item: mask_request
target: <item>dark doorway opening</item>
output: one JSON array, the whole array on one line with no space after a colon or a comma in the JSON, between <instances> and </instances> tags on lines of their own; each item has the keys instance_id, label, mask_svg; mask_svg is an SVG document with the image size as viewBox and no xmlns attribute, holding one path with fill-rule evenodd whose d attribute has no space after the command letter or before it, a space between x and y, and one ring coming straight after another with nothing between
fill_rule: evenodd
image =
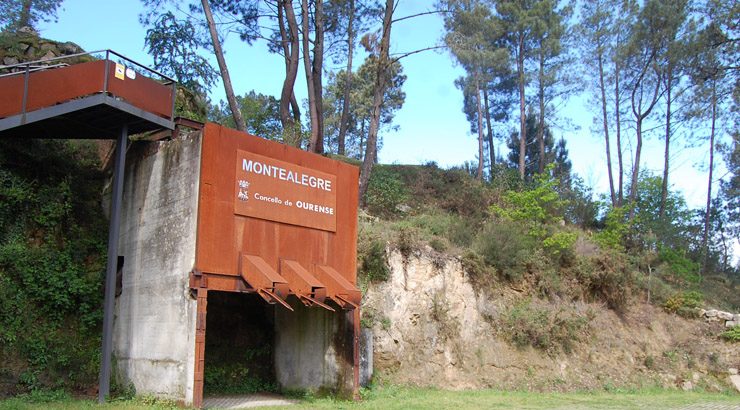
<instances>
[{"instance_id":1,"label":"dark doorway opening","mask_svg":"<svg viewBox=\"0 0 740 410\"><path fill-rule=\"evenodd\" d=\"M256 294L210 291L208 295L208 308L206 330L204 374L204 396L231 394L247 394L259 392L275 392L278 388L275 375L274 360L274 342L275 338L274 321L275 307L266 303Z\"/></svg>"}]
</instances>

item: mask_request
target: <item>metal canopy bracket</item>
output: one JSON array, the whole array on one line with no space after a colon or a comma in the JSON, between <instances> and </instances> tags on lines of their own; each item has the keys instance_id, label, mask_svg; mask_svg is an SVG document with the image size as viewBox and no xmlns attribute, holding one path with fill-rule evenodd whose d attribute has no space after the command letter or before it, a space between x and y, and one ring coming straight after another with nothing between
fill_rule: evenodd
<instances>
[{"instance_id":1,"label":"metal canopy bracket","mask_svg":"<svg viewBox=\"0 0 740 410\"><path fill-rule=\"evenodd\" d=\"M361 297L361 291L343 277L333 268L329 266L319 265L315 265L314 275L323 283L327 286L327 296L335 302L341 307L346 310L350 310L359 308Z\"/></svg>"},{"instance_id":2,"label":"metal canopy bracket","mask_svg":"<svg viewBox=\"0 0 740 410\"><path fill-rule=\"evenodd\" d=\"M279 303L289 310L295 310L284 300L290 292L288 282L279 274L263 259L260 256L240 254L240 275L244 281L254 289L267 303L272 304Z\"/></svg>"},{"instance_id":3,"label":"metal canopy bracket","mask_svg":"<svg viewBox=\"0 0 740 410\"><path fill-rule=\"evenodd\" d=\"M323 284L297 262L295 261L282 259L280 262L280 272L285 278L289 284L290 291L297 296L302 303L307 306L318 306L334 312L335 310L324 303L326 296L326 286Z\"/></svg>"}]
</instances>

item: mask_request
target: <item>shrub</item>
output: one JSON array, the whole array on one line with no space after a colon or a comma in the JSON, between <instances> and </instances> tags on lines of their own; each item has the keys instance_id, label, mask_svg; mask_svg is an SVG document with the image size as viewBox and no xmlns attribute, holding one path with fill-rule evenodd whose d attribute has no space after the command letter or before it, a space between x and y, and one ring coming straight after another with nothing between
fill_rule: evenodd
<instances>
[{"instance_id":1,"label":"shrub","mask_svg":"<svg viewBox=\"0 0 740 410\"><path fill-rule=\"evenodd\" d=\"M465 272L468 274L471 280L475 285L475 289L489 289L493 284L495 272L491 272L490 268L486 264L483 258L478 254L472 251L467 251L461 258L461 263Z\"/></svg>"},{"instance_id":2,"label":"shrub","mask_svg":"<svg viewBox=\"0 0 740 410\"><path fill-rule=\"evenodd\" d=\"M580 315L573 309L562 307L556 309L551 306L537 306L530 301L526 301L513 306L503 317L504 331L512 343L519 347L531 346L545 351L549 354L554 354L561 350L569 353L580 339L582 334L586 329L589 319Z\"/></svg>"},{"instance_id":3,"label":"shrub","mask_svg":"<svg viewBox=\"0 0 740 410\"><path fill-rule=\"evenodd\" d=\"M682 284L696 284L700 282L701 278L699 274L700 267L699 264L693 261L686 256L685 250L678 250L667 247L660 247L658 255L659 259L663 264L670 278Z\"/></svg>"},{"instance_id":4,"label":"shrub","mask_svg":"<svg viewBox=\"0 0 740 410\"><path fill-rule=\"evenodd\" d=\"M578 237L577 233L571 232L558 231L544 239L542 243L544 248L554 259L558 260L561 264L565 264L573 260L575 256L573 249L575 243Z\"/></svg>"},{"instance_id":5,"label":"shrub","mask_svg":"<svg viewBox=\"0 0 740 410\"><path fill-rule=\"evenodd\" d=\"M487 223L474 241L474 248L483 258L486 264L496 268L507 280L519 280L526 270L525 260L536 246L535 240L529 236L521 224L505 219Z\"/></svg>"},{"instance_id":6,"label":"shrub","mask_svg":"<svg viewBox=\"0 0 740 410\"><path fill-rule=\"evenodd\" d=\"M628 209L627 207L621 207L619 208L612 208L607 212L604 223L604 229L603 229L595 235L595 240L601 247L616 250L624 250L624 242L628 233L630 228L626 220Z\"/></svg>"},{"instance_id":7,"label":"shrub","mask_svg":"<svg viewBox=\"0 0 740 410\"><path fill-rule=\"evenodd\" d=\"M453 244L463 247L469 246L472 242L475 235L475 229L469 218L464 218L458 215L451 214L440 212L435 212L431 213L425 213L407 218L408 223L424 232L432 235L446 238Z\"/></svg>"},{"instance_id":8,"label":"shrub","mask_svg":"<svg viewBox=\"0 0 740 410\"><path fill-rule=\"evenodd\" d=\"M556 190L557 180L548 173L536 175L533 188L520 191L508 191L504 196L504 206L493 205L490 210L500 217L529 225L528 233L536 238L543 238L546 232L542 226L558 220L565 202L561 200Z\"/></svg>"},{"instance_id":9,"label":"shrub","mask_svg":"<svg viewBox=\"0 0 740 410\"><path fill-rule=\"evenodd\" d=\"M362 255L361 272L370 282L382 282L387 280L390 275L390 270L388 266L385 244L380 241L373 241L370 246L366 254Z\"/></svg>"},{"instance_id":10,"label":"shrub","mask_svg":"<svg viewBox=\"0 0 740 410\"><path fill-rule=\"evenodd\" d=\"M598 256L581 260L576 270L578 279L591 296L604 301L610 309L620 312L624 312L631 296L632 289L635 285L635 279L632 271L624 254L613 251L602 251Z\"/></svg>"},{"instance_id":11,"label":"shrub","mask_svg":"<svg viewBox=\"0 0 740 410\"><path fill-rule=\"evenodd\" d=\"M365 197L367 208L373 215L388 216L394 215L397 212L396 207L405 201L407 197L407 191L399 176L390 167L384 166L376 166L371 176Z\"/></svg>"},{"instance_id":12,"label":"shrub","mask_svg":"<svg viewBox=\"0 0 740 410\"><path fill-rule=\"evenodd\" d=\"M720 334L720 337L727 341L731 342L736 343L740 342L740 325L737 325Z\"/></svg>"},{"instance_id":13,"label":"shrub","mask_svg":"<svg viewBox=\"0 0 740 410\"><path fill-rule=\"evenodd\" d=\"M102 281L105 259L107 225L100 202L104 176L99 167L94 147L86 143L65 141L29 140L19 144L17 140L5 139L0 142L0 355L7 362L23 363L11 367L4 376L10 385L14 384L23 391L84 387L96 381L99 356L99 326L101 317Z\"/></svg>"},{"instance_id":14,"label":"shrub","mask_svg":"<svg viewBox=\"0 0 740 410\"><path fill-rule=\"evenodd\" d=\"M697 308L701 307L703 300L703 295L697 291L690 291L688 292L679 292L668 298L663 305L665 310L670 313L675 313L681 316L690 318L698 316Z\"/></svg>"}]
</instances>

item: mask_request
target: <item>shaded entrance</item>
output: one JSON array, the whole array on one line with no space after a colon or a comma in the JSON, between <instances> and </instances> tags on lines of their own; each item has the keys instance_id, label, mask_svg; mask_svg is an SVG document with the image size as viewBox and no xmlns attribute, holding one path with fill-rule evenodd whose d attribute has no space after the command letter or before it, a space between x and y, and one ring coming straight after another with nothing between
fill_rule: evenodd
<instances>
[{"instance_id":1,"label":"shaded entrance","mask_svg":"<svg viewBox=\"0 0 740 410\"><path fill-rule=\"evenodd\" d=\"M220 395L247 394L261 392L275 392L278 388L275 375L274 361L275 319L275 305L266 304L257 294L212 291L208 293L208 305L204 376L204 397Z\"/></svg>"}]
</instances>

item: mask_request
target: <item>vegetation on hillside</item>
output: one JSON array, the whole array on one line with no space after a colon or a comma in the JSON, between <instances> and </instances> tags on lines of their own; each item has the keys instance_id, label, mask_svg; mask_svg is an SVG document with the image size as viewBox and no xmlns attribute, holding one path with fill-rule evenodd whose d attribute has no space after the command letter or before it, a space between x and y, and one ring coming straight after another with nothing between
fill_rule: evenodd
<instances>
[{"instance_id":1,"label":"vegetation on hillside","mask_svg":"<svg viewBox=\"0 0 740 410\"><path fill-rule=\"evenodd\" d=\"M640 301L648 301L669 311L687 315L696 315L694 308L709 306L738 310L740 299L735 291L740 283L739 271L723 262L721 235L713 238L708 264L713 270L702 276L700 268L702 214L687 208L680 197L670 191L666 214L671 215L670 219L655 218L657 202L649 195L639 196L634 219L629 221L627 208L614 208L592 199L590 193L577 185L566 186L554 176L554 168L550 165L544 174L535 174L530 182L520 183L513 167L503 171L490 184L473 178L474 169L455 168L446 170L432 164L420 166L381 165L373 176L367 198L369 215L361 219L359 258L360 274L369 282L383 281L388 275L384 250L389 246L397 248L407 255L426 246L438 252L456 255L461 259L470 277L484 289L503 283L530 290L533 295L543 299L601 301L614 310L621 311ZM660 188L660 178L644 173L639 185L646 191Z\"/></svg>"},{"instance_id":2,"label":"vegetation on hillside","mask_svg":"<svg viewBox=\"0 0 740 410\"><path fill-rule=\"evenodd\" d=\"M102 211L101 200L105 178L99 167L97 154L92 144L66 141L12 140L2 139L0 143L0 359L3 363L0 373L0 395L50 387L83 390L94 384L97 377L99 361L102 285L107 237L107 222Z\"/></svg>"}]
</instances>

